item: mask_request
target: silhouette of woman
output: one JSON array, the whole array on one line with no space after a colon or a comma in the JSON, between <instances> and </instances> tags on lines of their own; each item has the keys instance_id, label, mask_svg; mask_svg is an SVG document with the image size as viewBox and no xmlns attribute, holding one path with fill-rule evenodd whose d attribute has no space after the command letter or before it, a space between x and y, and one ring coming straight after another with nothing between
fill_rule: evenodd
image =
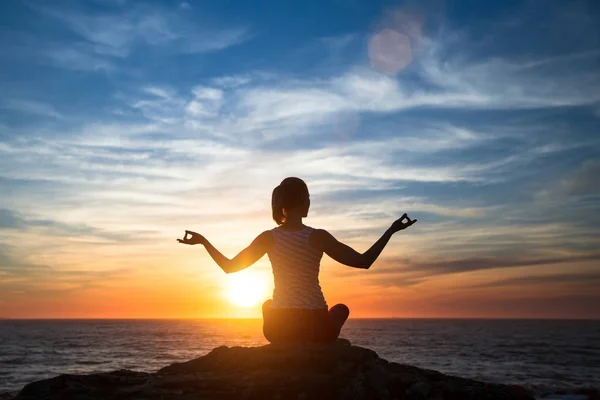
<instances>
[{"instance_id":1,"label":"silhouette of woman","mask_svg":"<svg viewBox=\"0 0 600 400\"><path fill-rule=\"evenodd\" d=\"M278 227L262 233L245 249L232 259L227 258L204 237L198 233L186 230L184 239L176 239L181 243L191 245L202 244L216 263L228 274L243 270L256 262L266 253L272 264L274 279L273 298L263 303L263 332L267 340L271 342L302 341L314 341L327 342L336 340L342 327L349 315L349 308L343 304L337 304L329 309L323 295L318 279L320 261L324 253L342 264L356 268L369 269L380 254L393 234L414 224L417 220L412 220L405 214L394 222L376 242L363 254L336 240L329 232L304 225L302 219L308 215L310 200L308 189L304 181L294 176L285 179L272 192L272 215Z\"/></svg>"}]
</instances>

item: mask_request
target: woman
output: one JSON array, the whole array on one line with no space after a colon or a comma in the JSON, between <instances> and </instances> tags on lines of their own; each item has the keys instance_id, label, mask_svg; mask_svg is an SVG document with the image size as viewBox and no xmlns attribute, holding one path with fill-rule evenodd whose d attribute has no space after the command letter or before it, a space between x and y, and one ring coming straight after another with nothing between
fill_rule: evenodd
<instances>
[{"instance_id":1,"label":"woman","mask_svg":"<svg viewBox=\"0 0 600 400\"><path fill-rule=\"evenodd\" d=\"M202 244L216 263L228 274L242 270L255 263L266 253L272 263L274 278L273 299L263 303L263 333L269 342L302 341L336 341L341 329L349 314L349 308L343 304L338 304L329 309L323 295L318 279L320 261L324 252L335 260L350 267L366 269L370 268L390 239L393 234L414 224L417 220L412 220L405 214L393 223L389 229L363 254L336 240L329 232L304 225L302 219L307 216L310 205L310 199L307 186L301 179L292 177L284 179L272 192L272 215L278 227L262 233L245 249L232 259L227 258L212 245L208 240L198 233L186 231L183 239L177 241L189 245Z\"/></svg>"}]
</instances>

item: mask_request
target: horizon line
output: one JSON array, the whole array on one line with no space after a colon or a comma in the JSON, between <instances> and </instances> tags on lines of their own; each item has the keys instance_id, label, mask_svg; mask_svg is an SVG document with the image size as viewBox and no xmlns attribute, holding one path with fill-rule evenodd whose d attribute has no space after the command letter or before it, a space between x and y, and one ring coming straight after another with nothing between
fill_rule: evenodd
<instances>
[{"instance_id":1,"label":"horizon line","mask_svg":"<svg viewBox=\"0 0 600 400\"><path fill-rule=\"evenodd\" d=\"M149 321L186 320L262 320L262 317L137 317L115 318L92 317L90 318L36 318L0 317L0 321L78 321L76 320L85 321L101 320L108 321L128 321L145 320ZM500 320L508 321L515 320L542 321L600 321L600 318L578 318L534 317L357 317L348 319L361 320Z\"/></svg>"}]
</instances>

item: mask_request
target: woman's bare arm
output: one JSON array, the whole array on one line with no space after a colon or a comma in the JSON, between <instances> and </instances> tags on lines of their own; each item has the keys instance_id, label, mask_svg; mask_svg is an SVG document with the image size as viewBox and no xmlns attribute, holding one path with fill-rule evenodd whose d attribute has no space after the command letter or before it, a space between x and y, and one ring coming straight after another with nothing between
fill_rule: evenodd
<instances>
[{"instance_id":1,"label":"woman's bare arm","mask_svg":"<svg viewBox=\"0 0 600 400\"><path fill-rule=\"evenodd\" d=\"M393 234L414 224L417 220L411 220L405 213L400 219L396 220L372 246L364 253L360 253L345 244L340 242L328 232L324 230L315 230L311 235L310 240L310 244L315 248L322 251L335 260L345 265L357 268L369 269L384 249Z\"/></svg>"},{"instance_id":2,"label":"woman's bare arm","mask_svg":"<svg viewBox=\"0 0 600 400\"><path fill-rule=\"evenodd\" d=\"M186 231L184 239L177 239L178 242L190 245L201 244L205 247L209 254L224 272L228 274L240 271L250 266L260 259L269 250L273 243L272 232L266 231L257 236L251 244L232 259L227 258L206 239L200 234L190 231ZM187 238L189 234L191 237Z\"/></svg>"}]
</instances>

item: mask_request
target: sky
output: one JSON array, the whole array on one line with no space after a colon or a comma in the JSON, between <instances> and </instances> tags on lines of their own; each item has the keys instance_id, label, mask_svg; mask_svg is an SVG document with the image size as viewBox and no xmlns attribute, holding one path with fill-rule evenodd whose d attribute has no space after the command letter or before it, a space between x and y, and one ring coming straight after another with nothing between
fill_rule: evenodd
<instances>
[{"instance_id":1,"label":"sky","mask_svg":"<svg viewBox=\"0 0 600 400\"><path fill-rule=\"evenodd\" d=\"M395 235L370 270L353 269L323 256L320 281L328 304L347 303L353 318L600 318L600 29L600 3L593 1L369 1L347 0L301 1L135 1L131 0L43 1L1 1L0 7L0 318L205 318L260 317L260 303L271 295L274 281L267 256L239 274L225 275L201 247L177 244L186 229L201 233L231 258L261 232L275 227L270 210L271 191L287 176L300 176L308 184L312 203L306 225L328 230L338 239L363 253L405 211L419 223ZM256 289L254 306L244 307L234 302L236 296Z\"/></svg>"}]
</instances>

